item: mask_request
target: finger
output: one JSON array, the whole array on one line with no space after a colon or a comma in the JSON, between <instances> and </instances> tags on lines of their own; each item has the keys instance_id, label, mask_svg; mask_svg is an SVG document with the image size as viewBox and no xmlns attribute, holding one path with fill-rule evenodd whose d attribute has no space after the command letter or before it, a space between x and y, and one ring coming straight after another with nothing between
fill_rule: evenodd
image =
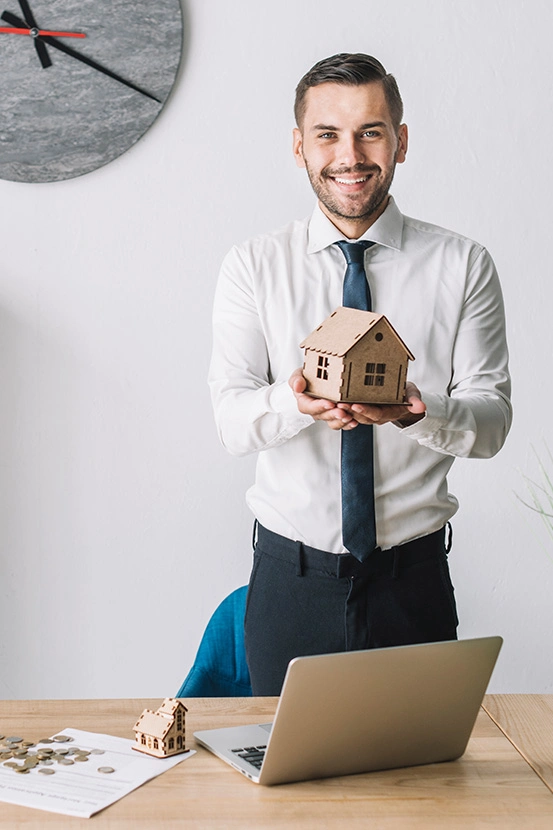
<instances>
[{"instance_id":1,"label":"finger","mask_svg":"<svg viewBox=\"0 0 553 830\"><path fill-rule=\"evenodd\" d=\"M297 404L299 411L316 419L319 419L329 413L334 411L334 405L329 401L322 399L315 399L307 395L301 394L296 395Z\"/></svg>"},{"instance_id":2,"label":"finger","mask_svg":"<svg viewBox=\"0 0 553 830\"><path fill-rule=\"evenodd\" d=\"M354 410L353 413L355 420L362 424L373 425L379 426L403 418L411 412L410 407L404 406L389 406L385 407L376 407L364 408L360 411Z\"/></svg>"},{"instance_id":3,"label":"finger","mask_svg":"<svg viewBox=\"0 0 553 830\"><path fill-rule=\"evenodd\" d=\"M382 419L384 412L389 408L384 408L379 406L358 404L354 404L351 408L351 412L353 416L358 422L368 424L377 423Z\"/></svg>"},{"instance_id":4,"label":"finger","mask_svg":"<svg viewBox=\"0 0 553 830\"><path fill-rule=\"evenodd\" d=\"M423 402L421 392L414 383L408 381L406 384L406 397L410 405L410 412L413 414L420 414L426 412L426 406Z\"/></svg>"},{"instance_id":5,"label":"finger","mask_svg":"<svg viewBox=\"0 0 553 830\"><path fill-rule=\"evenodd\" d=\"M408 398L410 405L407 411L413 414L423 414L426 410L426 405L418 395L414 395Z\"/></svg>"},{"instance_id":6,"label":"finger","mask_svg":"<svg viewBox=\"0 0 553 830\"><path fill-rule=\"evenodd\" d=\"M352 415L349 415L345 413L342 413L336 410L332 410L321 413L320 419L329 422L334 422L339 423L342 427L347 424L354 423L356 422Z\"/></svg>"},{"instance_id":7,"label":"finger","mask_svg":"<svg viewBox=\"0 0 553 830\"><path fill-rule=\"evenodd\" d=\"M296 395L297 394L304 392L307 385L306 381L302 373L302 369L298 369L294 371L289 380L289 384Z\"/></svg>"},{"instance_id":8,"label":"finger","mask_svg":"<svg viewBox=\"0 0 553 830\"><path fill-rule=\"evenodd\" d=\"M340 419L334 419L332 420L325 420L325 422L331 429L336 431L341 430L348 431L357 427L358 423L352 418L348 423Z\"/></svg>"}]
</instances>

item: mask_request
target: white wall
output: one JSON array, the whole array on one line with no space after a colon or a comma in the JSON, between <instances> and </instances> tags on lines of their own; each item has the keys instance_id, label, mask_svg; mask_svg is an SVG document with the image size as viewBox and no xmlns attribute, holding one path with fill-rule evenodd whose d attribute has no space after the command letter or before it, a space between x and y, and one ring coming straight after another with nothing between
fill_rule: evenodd
<instances>
[{"instance_id":1,"label":"white wall","mask_svg":"<svg viewBox=\"0 0 553 830\"><path fill-rule=\"evenodd\" d=\"M40 185L0 182L2 261L0 269L0 695L6 698L154 696L173 695L191 663L209 613L225 594L248 579L251 519L243 503L255 460L228 458L216 439L205 380L210 344L211 303L219 262L232 243L310 212L313 196L291 157L292 99L296 81L317 59L339 51L366 51L379 57L400 82L411 133L410 157L398 171L394 192L403 212L459 230L488 246L501 272L508 314L516 419L505 449L494 461L456 461L450 488L461 498L452 563L462 621L461 636L501 633L506 642L492 687L497 691L553 691L552 646L553 542L545 538L537 518L519 505L512 491L524 492L520 469L535 473L530 446L553 438L550 422L551 280L550 137L553 131L551 30L553 7L548 0L414 0L284 0L271 4L248 0L186 0L187 54L174 95L161 117L139 144L113 163L78 180Z\"/></svg>"}]
</instances>

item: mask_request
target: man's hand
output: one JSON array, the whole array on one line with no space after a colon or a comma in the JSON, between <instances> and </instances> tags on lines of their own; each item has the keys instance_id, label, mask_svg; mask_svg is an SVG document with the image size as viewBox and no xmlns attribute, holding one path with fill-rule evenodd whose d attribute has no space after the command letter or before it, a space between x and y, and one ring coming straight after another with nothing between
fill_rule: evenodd
<instances>
[{"instance_id":1,"label":"man's hand","mask_svg":"<svg viewBox=\"0 0 553 830\"><path fill-rule=\"evenodd\" d=\"M426 406L422 400L420 391L412 382L406 382L406 404L380 406L376 404L338 404L339 407L347 408L351 413L357 422L364 424L382 425L391 421L401 428L412 425L423 418L426 411Z\"/></svg>"},{"instance_id":2,"label":"man's hand","mask_svg":"<svg viewBox=\"0 0 553 830\"><path fill-rule=\"evenodd\" d=\"M296 398L299 411L310 415L316 420L324 420L332 430L353 429L359 424L382 425L391 421L402 428L413 424L422 419L426 411L426 406L422 400L420 392L412 382L406 382L406 404L381 406L374 404L360 404L334 403L324 399L318 399L305 394L306 382L301 369L297 369L290 378L289 383Z\"/></svg>"},{"instance_id":3,"label":"man's hand","mask_svg":"<svg viewBox=\"0 0 553 830\"><path fill-rule=\"evenodd\" d=\"M346 410L342 406L325 399L318 399L304 393L307 385L301 369L296 369L289 379L289 384L296 398L298 408L301 413L310 415L316 420L324 420L332 430L349 429L355 428L358 423L353 413Z\"/></svg>"}]
</instances>

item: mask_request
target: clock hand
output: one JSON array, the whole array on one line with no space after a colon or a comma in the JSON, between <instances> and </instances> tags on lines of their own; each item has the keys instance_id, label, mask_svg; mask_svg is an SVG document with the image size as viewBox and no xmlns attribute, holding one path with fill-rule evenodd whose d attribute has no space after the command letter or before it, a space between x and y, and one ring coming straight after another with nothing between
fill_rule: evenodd
<instances>
[{"instance_id":1,"label":"clock hand","mask_svg":"<svg viewBox=\"0 0 553 830\"><path fill-rule=\"evenodd\" d=\"M36 27L37 24L29 5L28 0L18 0L20 6L23 14L26 21L30 27Z\"/></svg>"},{"instance_id":2,"label":"clock hand","mask_svg":"<svg viewBox=\"0 0 553 830\"><path fill-rule=\"evenodd\" d=\"M30 36L35 38L39 36L71 37L76 38L85 38L86 34L74 32L63 32L40 30L36 29L7 27L0 27L0 33L24 35Z\"/></svg>"},{"instance_id":3,"label":"clock hand","mask_svg":"<svg viewBox=\"0 0 553 830\"><path fill-rule=\"evenodd\" d=\"M52 63L45 45L40 39L35 37L34 40L34 45L43 68L51 67ZM30 30L32 27L25 21L7 11L4 11L1 16L2 19L18 28L27 28Z\"/></svg>"},{"instance_id":4,"label":"clock hand","mask_svg":"<svg viewBox=\"0 0 553 830\"><path fill-rule=\"evenodd\" d=\"M158 98L140 87L125 79L93 60L72 49L72 48L50 36L46 36L42 39L49 45L52 46L74 58L103 73L108 76L126 86L142 94L158 103L162 103Z\"/></svg>"},{"instance_id":5,"label":"clock hand","mask_svg":"<svg viewBox=\"0 0 553 830\"><path fill-rule=\"evenodd\" d=\"M158 98L140 87L125 79L93 60L77 52L60 41L49 35L44 36L40 35L33 38L36 46L40 45L46 50L45 44L50 45L76 59L101 72L128 87L159 103L163 103ZM19 28L26 28L26 23L18 17L9 12L4 12L1 16L1 18ZM51 65L51 61L46 51L47 64L42 63L44 68ZM23 4L28 5L25 0L19 0L23 9Z\"/></svg>"},{"instance_id":6,"label":"clock hand","mask_svg":"<svg viewBox=\"0 0 553 830\"><path fill-rule=\"evenodd\" d=\"M35 48L43 68L47 68L52 65L52 63L45 45L38 39L34 37L34 42ZM38 29L38 26L28 3L27 0L18 0L21 9L26 22L30 28Z\"/></svg>"}]
</instances>

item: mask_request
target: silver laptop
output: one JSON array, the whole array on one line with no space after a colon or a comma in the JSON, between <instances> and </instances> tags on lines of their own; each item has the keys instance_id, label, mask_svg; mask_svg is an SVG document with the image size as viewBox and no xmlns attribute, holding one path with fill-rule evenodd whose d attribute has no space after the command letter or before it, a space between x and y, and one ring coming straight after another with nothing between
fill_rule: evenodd
<instances>
[{"instance_id":1,"label":"silver laptop","mask_svg":"<svg viewBox=\"0 0 553 830\"><path fill-rule=\"evenodd\" d=\"M464 753L503 640L496 636L490 637L294 658L290 661L273 723L199 731L193 734L199 743L256 783L268 785L453 760Z\"/></svg>"}]
</instances>

